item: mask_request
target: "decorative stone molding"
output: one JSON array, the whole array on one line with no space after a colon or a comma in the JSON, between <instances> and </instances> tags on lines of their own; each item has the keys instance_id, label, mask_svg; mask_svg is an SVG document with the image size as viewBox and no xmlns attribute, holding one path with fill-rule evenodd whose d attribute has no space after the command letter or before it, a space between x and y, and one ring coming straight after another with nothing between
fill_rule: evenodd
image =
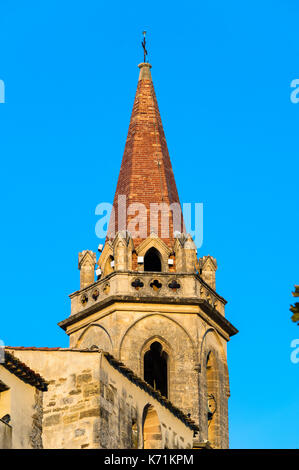
<instances>
[{"instance_id":1,"label":"decorative stone molding","mask_svg":"<svg viewBox=\"0 0 299 470\"><path fill-rule=\"evenodd\" d=\"M110 284L108 283L106 283L103 288L103 293L107 295L109 294L110 288Z\"/></svg>"},{"instance_id":2,"label":"decorative stone molding","mask_svg":"<svg viewBox=\"0 0 299 470\"><path fill-rule=\"evenodd\" d=\"M80 298L81 304L84 305L88 302L88 296L84 293L83 293Z\"/></svg>"},{"instance_id":3,"label":"decorative stone molding","mask_svg":"<svg viewBox=\"0 0 299 470\"><path fill-rule=\"evenodd\" d=\"M96 259L96 255L93 251L89 250L85 250L80 253L79 252L78 261L78 268L80 271L80 289L82 289L93 283L94 283L95 269Z\"/></svg>"},{"instance_id":4,"label":"decorative stone molding","mask_svg":"<svg viewBox=\"0 0 299 470\"><path fill-rule=\"evenodd\" d=\"M177 236L175 241L174 248L176 263L176 272L196 272L197 261L196 254L197 253L196 246L190 234L186 234L182 233Z\"/></svg>"},{"instance_id":5,"label":"decorative stone molding","mask_svg":"<svg viewBox=\"0 0 299 470\"><path fill-rule=\"evenodd\" d=\"M92 292L92 298L96 301L99 296L99 291L96 287Z\"/></svg>"},{"instance_id":6,"label":"decorative stone molding","mask_svg":"<svg viewBox=\"0 0 299 470\"><path fill-rule=\"evenodd\" d=\"M134 244L131 235L128 231L121 231L116 234L116 236L112 244L113 250L113 254L115 263L114 267L116 271L121 271L132 270L132 253L134 249Z\"/></svg>"},{"instance_id":7,"label":"decorative stone molding","mask_svg":"<svg viewBox=\"0 0 299 470\"><path fill-rule=\"evenodd\" d=\"M131 283L132 287L136 288L134 289L137 290L141 289L144 285L145 284L141 281L139 280L141 279L137 278Z\"/></svg>"},{"instance_id":8,"label":"decorative stone molding","mask_svg":"<svg viewBox=\"0 0 299 470\"><path fill-rule=\"evenodd\" d=\"M175 292L179 289L180 289L181 285L175 280L172 280L168 285L169 288Z\"/></svg>"},{"instance_id":9,"label":"decorative stone molding","mask_svg":"<svg viewBox=\"0 0 299 470\"><path fill-rule=\"evenodd\" d=\"M150 287L157 292L162 288L162 284L158 281L160 280L155 279L150 283Z\"/></svg>"},{"instance_id":10,"label":"decorative stone molding","mask_svg":"<svg viewBox=\"0 0 299 470\"><path fill-rule=\"evenodd\" d=\"M217 263L215 258L209 255L203 257L198 260L198 268L201 276L203 280L215 290L216 288L216 277Z\"/></svg>"}]
</instances>

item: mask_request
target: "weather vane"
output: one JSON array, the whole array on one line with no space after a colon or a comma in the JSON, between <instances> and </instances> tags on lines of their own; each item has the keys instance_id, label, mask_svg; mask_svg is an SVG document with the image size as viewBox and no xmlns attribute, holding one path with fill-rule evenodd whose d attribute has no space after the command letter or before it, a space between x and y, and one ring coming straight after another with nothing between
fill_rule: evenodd
<instances>
[{"instance_id":1,"label":"weather vane","mask_svg":"<svg viewBox=\"0 0 299 470\"><path fill-rule=\"evenodd\" d=\"M143 35L144 37L142 43L141 42L144 52L144 64L146 61L146 57L148 53L146 49L146 41L145 37L146 35L146 31L143 31Z\"/></svg>"}]
</instances>

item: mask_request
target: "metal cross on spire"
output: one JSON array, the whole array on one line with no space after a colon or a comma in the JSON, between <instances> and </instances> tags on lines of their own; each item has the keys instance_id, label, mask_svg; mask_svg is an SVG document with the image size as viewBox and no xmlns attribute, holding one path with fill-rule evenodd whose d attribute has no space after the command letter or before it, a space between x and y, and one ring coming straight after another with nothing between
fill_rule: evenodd
<instances>
[{"instance_id":1,"label":"metal cross on spire","mask_svg":"<svg viewBox=\"0 0 299 470\"><path fill-rule=\"evenodd\" d=\"M146 41L145 37L146 35L146 31L142 31L144 32L142 33L144 37L142 43L141 42L144 52L144 64L146 61L146 57L148 53L146 49Z\"/></svg>"}]
</instances>

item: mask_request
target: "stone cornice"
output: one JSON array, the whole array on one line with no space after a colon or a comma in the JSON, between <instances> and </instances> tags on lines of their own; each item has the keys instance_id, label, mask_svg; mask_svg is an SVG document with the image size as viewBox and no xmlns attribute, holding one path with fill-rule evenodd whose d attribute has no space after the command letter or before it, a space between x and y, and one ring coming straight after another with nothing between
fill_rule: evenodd
<instances>
[{"instance_id":1,"label":"stone cornice","mask_svg":"<svg viewBox=\"0 0 299 470\"><path fill-rule=\"evenodd\" d=\"M229 321L205 300L194 297L187 298L158 296L153 296L149 298L148 296L143 297L143 296L136 297L131 295L112 295L94 304L58 323L58 324L64 331L70 326L107 306L117 302L143 303L163 304L190 305L199 305L208 316L212 320L230 336L235 335L238 331Z\"/></svg>"},{"instance_id":2,"label":"stone cornice","mask_svg":"<svg viewBox=\"0 0 299 470\"><path fill-rule=\"evenodd\" d=\"M227 303L227 301L214 290L210 285L205 282L199 274L194 274L197 279L201 282L204 287L208 290L216 297L226 305Z\"/></svg>"}]
</instances>

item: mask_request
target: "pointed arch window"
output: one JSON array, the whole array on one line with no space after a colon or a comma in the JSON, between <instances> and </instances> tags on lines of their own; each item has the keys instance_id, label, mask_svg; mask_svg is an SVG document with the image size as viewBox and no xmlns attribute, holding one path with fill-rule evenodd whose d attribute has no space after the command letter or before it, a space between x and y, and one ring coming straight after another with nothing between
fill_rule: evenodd
<instances>
[{"instance_id":1,"label":"pointed arch window","mask_svg":"<svg viewBox=\"0 0 299 470\"><path fill-rule=\"evenodd\" d=\"M168 357L167 353L163 350L162 345L156 341L151 344L150 350L145 353L144 358L144 380L152 386L155 390L159 390L163 396L168 397Z\"/></svg>"},{"instance_id":2,"label":"pointed arch window","mask_svg":"<svg viewBox=\"0 0 299 470\"><path fill-rule=\"evenodd\" d=\"M160 272L162 271L161 258L159 251L156 248L152 247L146 253L144 257L144 271L151 271Z\"/></svg>"}]
</instances>

